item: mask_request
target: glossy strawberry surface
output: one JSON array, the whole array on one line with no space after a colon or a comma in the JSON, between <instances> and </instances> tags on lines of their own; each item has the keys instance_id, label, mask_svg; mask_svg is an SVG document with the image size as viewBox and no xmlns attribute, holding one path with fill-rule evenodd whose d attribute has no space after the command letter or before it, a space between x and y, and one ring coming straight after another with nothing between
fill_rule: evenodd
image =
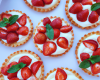
<instances>
[{"instance_id":1,"label":"glossy strawberry surface","mask_svg":"<svg viewBox=\"0 0 100 80\"><path fill-rule=\"evenodd\" d=\"M46 4L50 4L54 1L52 0L44 0L42 1Z\"/></svg>"},{"instance_id":2,"label":"glossy strawberry surface","mask_svg":"<svg viewBox=\"0 0 100 80\"><path fill-rule=\"evenodd\" d=\"M10 79L8 80L19 80L19 78L15 77Z\"/></svg>"},{"instance_id":3,"label":"glossy strawberry surface","mask_svg":"<svg viewBox=\"0 0 100 80\"><path fill-rule=\"evenodd\" d=\"M4 75L8 75L10 73L7 72L9 68L10 67L6 66L1 68L1 73Z\"/></svg>"},{"instance_id":4,"label":"glossy strawberry surface","mask_svg":"<svg viewBox=\"0 0 100 80\"><path fill-rule=\"evenodd\" d=\"M100 55L100 48L99 48L95 51L94 51L92 55L94 56L99 55Z\"/></svg>"},{"instance_id":5,"label":"glossy strawberry surface","mask_svg":"<svg viewBox=\"0 0 100 80\"><path fill-rule=\"evenodd\" d=\"M83 61L90 58L90 55L87 53L81 53L80 55L81 61Z\"/></svg>"},{"instance_id":6,"label":"glossy strawberry surface","mask_svg":"<svg viewBox=\"0 0 100 80\"><path fill-rule=\"evenodd\" d=\"M66 33L70 32L72 30L72 26L62 26L60 29L61 32Z\"/></svg>"},{"instance_id":7,"label":"glossy strawberry surface","mask_svg":"<svg viewBox=\"0 0 100 80\"><path fill-rule=\"evenodd\" d=\"M4 17L5 18L9 19L12 15L13 14L3 13L2 12L1 17L2 21Z\"/></svg>"},{"instance_id":8,"label":"glossy strawberry surface","mask_svg":"<svg viewBox=\"0 0 100 80\"><path fill-rule=\"evenodd\" d=\"M38 32L41 33L45 33L46 31L46 27L42 26L39 26L37 29Z\"/></svg>"},{"instance_id":9,"label":"glossy strawberry surface","mask_svg":"<svg viewBox=\"0 0 100 80\"><path fill-rule=\"evenodd\" d=\"M15 65L19 64L15 61L11 62L8 66L9 68L13 66L14 65Z\"/></svg>"},{"instance_id":10,"label":"glossy strawberry surface","mask_svg":"<svg viewBox=\"0 0 100 80\"><path fill-rule=\"evenodd\" d=\"M82 0L72 0L74 3L79 2L80 2L81 4Z\"/></svg>"},{"instance_id":11,"label":"glossy strawberry surface","mask_svg":"<svg viewBox=\"0 0 100 80\"><path fill-rule=\"evenodd\" d=\"M92 5L92 0L82 0L82 5Z\"/></svg>"},{"instance_id":12,"label":"glossy strawberry surface","mask_svg":"<svg viewBox=\"0 0 100 80\"><path fill-rule=\"evenodd\" d=\"M47 17L43 19L43 25L46 26L46 24L50 24L51 23L51 19L50 21L49 17Z\"/></svg>"},{"instance_id":13,"label":"glossy strawberry surface","mask_svg":"<svg viewBox=\"0 0 100 80\"><path fill-rule=\"evenodd\" d=\"M98 36L97 41L100 45L100 36Z\"/></svg>"},{"instance_id":14,"label":"glossy strawberry surface","mask_svg":"<svg viewBox=\"0 0 100 80\"><path fill-rule=\"evenodd\" d=\"M0 29L0 38L3 39L7 39L7 34L8 34L6 30L2 29Z\"/></svg>"},{"instance_id":15,"label":"glossy strawberry surface","mask_svg":"<svg viewBox=\"0 0 100 80\"><path fill-rule=\"evenodd\" d=\"M9 79L16 77L17 77L17 72L15 73L9 73L7 76L8 80Z\"/></svg>"},{"instance_id":16,"label":"glossy strawberry surface","mask_svg":"<svg viewBox=\"0 0 100 80\"><path fill-rule=\"evenodd\" d=\"M58 29L53 29L54 31L54 38L52 39L57 39L60 35L60 30Z\"/></svg>"}]
</instances>

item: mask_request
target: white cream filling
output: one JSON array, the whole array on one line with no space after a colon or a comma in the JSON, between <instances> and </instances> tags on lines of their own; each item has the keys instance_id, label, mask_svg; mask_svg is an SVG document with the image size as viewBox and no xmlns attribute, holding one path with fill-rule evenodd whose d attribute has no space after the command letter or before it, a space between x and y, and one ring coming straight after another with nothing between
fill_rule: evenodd
<instances>
[{"instance_id":1,"label":"white cream filling","mask_svg":"<svg viewBox=\"0 0 100 80\"><path fill-rule=\"evenodd\" d=\"M29 66L28 65L29 69L32 63L33 63L37 61L38 61L33 55L24 53L25 54L19 54L11 58L8 64L9 64L14 61L18 62L21 57L23 56L27 56L31 58L32 60L31 64ZM41 74L41 66L36 74L36 77L39 78ZM21 69L20 69L17 74L17 76L19 79L23 79L21 75ZM7 78L8 77L4 75L4 79L6 80L10 80ZM27 80L29 80L28 78Z\"/></svg>"},{"instance_id":2,"label":"white cream filling","mask_svg":"<svg viewBox=\"0 0 100 80\"><path fill-rule=\"evenodd\" d=\"M56 44L57 48L55 52L50 55L55 55L64 53L66 50L67 49L64 49L58 46L57 43L57 39L55 40L48 40L54 42ZM64 37L68 40L69 46L71 43L70 42L72 37L72 33L71 32L65 33L60 32L60 36L58 37ZM43 50L43 44L37 44L40 49ZM62 26L66 25L66 24L63 20L62 25ZM41 22L39 26L44 26L42 22ZM37 29L35 34L38 33ZM51 19L52 22L54 19Z\"/></svg>"},{"instance_id":3,"label":"white cream filling","mask_svg":"<svg viewBox=\"0 0 100 80\"><path fill-rule=\"evenodd\" d=\"M37 8L41 8L45 9L49 8L53 6L57 3L58 0L53 0L51 4L48 4L43 7L37 7L36 5ZM31 5L32 5L31 0L27 0L27 2Z\"/></svg>"},{"instance_id":4,"label":"white cream filling","mask_svg":"<svg viewBox=\"0 0 100 80\"><path fill-rule=\"evenodd\" d=\"M87 27L87 26L90 26L97 23L100 21L100 19L98 19L98 21L94 23L91 23L88 21L88 18L87 18L87 21L83 22L77 20L77 17L76 14L73 14L69 12L70 17L72 17L73 19L76 23L79 24L80 26L82 26L82 27ZM83 6L83 10L88 9L89 10L89 14L91 14L92 11L91 11L91 5L82 5ZM72 0L70 0L68 5L68 11L70 8L74 4ZM96 3L96 2L92 1L93 3ZM88 16L89 17L89 15ZM100 17L99 18L100 18Z\"/></svg>"}]
</instances>

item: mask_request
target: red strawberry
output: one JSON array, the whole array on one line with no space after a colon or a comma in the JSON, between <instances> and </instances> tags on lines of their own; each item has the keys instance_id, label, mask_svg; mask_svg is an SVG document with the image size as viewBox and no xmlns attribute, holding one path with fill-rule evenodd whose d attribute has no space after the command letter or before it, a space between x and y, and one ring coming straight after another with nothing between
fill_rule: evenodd
<instances>
[{"instance_id":1,"label":"red strawberry","mask_svg":"<svg viewBox=\"0 0 100 80\"><path fill-rule=\"evenodd\" d=\"M24 62L23 63L27 65L25 66L29 66L32 60L30 57L26 56L22 56L19 60L18 63Z\"/></svg>"},{"instance_id":2,"label":"red strawberry","mask_svg":"<svg viewBox=\"0 0 100 80\"><path fill-rule=\"evenodd\" d=\"M43 55L48 56L55 52L57 48L56 44L54 42L48 41L44 43L43 48Z\"/></svg>"},{"instance_id":3,"label":"red strawberry","mask_svg":"<svg viewBox=\"0 0 100 80\"><path fill-rule=\"evenodd\" d=\"M91 70L93 74L95 74L100 73L100 63L96 63L91 65Z\"/></svg>"},{"instance_id":4,"label":"red strawberry","mask_svg":"<svg viewBox=\"0 0 100 80\"><path fill-rule=\"evenodd\" d=\"M7 76L8 80L9 79L16 77L17 77L17 72L15 73L9 73Z\"/></svg>"},{"instance_id":5,"label":"red strawberry","mask_svg":"<svg viewBox=\"0 0 100 80\"><path fill-rule=\"evenodd\" d=\"M67 75L65 71L63 69L57 68L56 75L55 76L55 80L66 80L67 79Z\"/></svg>"},{"instance_id":6,"label":"red strawberry","mask_svg":"<svg viewBox=\"0 0 100 80\"><path fill-rule=\"evenodd\" d=\"M92 1L90 0L82 0L82 4L85 5L92 5Z\"/></svg>"},{"instance_id":7,"label":"red strawberry","mask_svg":"<svg viewBox=\"0 0 100 80\"><path fill-rule=\"evenodd\" d=\"M34 75L30 77L30 80L38 80L38 78Z\"/></svg>"},{"instance_id":8,"label":"red strawberry","mask_svg":"<svg viewBox=\"0 0 100 80\"><path fill-rule=\"evenodd\" d=\"M78 12L82 11L83 7L82 8L82 4L77 2L78 3L75 3L70 7L69 12L75 14L80 13Z\"/></svg>"},{"instance_id":9,"label":"red strawberry","mask_svg":"<svg viewBox=\"0 0 100 80\"><path fill-rule=\"evenodd\" d=\"M44 0L33 0L31 1L33 6L42 6L43 7L45 5L43 1Z\"/></svg>"},{"instance_id":10,"label":"red strawberry","mask_svg":"<svg viewBox=\"0 0 100 80\"><path fill-rule=\"evenodd\" d=\"M51 19L50 21L49 17L47 17L43 19L43 25L46 26L46 24L50 24L51 23Z\"/></svg>"},{"instance_id":11,"label":"red strawberry","mask_svg":"<svg viewBox=\"0 0 100 80\"><path fill-rule=\"evenodd\" d=\"M9 68L13 66L14 65L18 64L18 63L14 61L12 62L8 65Z\"/></svg>"},{"instance_id":12,"label":"red strawberry","mask_svg":"<svg viewBox=\"0 0 100 80\"><path fill-rule=\"evenodd\" d=\"M28 79L32 74L31 70L27 67L25 67L21 69L21 75L23 79Z\"/></svg>"},{"instance_id":13,"label":"red strawberry","mask_svg":"<svg viewBox=\"0 0 100 80\"><path fill-rule=\"evenodd\" d=\"M60 30L58 29L53 29L54 31L54 38L52 39L57 39L60 35Z\"/></svg>"},{"instance_id":14,"label":"red strawberry","mask_svg":"<svg viewBox=\"0 0 100 80\"><path fill-rule=\"evenodd\" d=\"M0 38L3 39L7 39L7 34L8 34L6 30L2 29L0 29Z\"/></svg>"},{"instance_id":15,"label":"red strawberry","mask_svg":"<svg viewBox=\"0 0 100 80\"><path fill-rule=\"evenodd\" d=\"M98 36L97 40L100 45L100 36Z\"/></svg>"},{"instance_id":16,"label":"red strawberry","mask_svg":"<svg viewBox=\"0 0 100 80\"><path fill-rule=\"evenodd\" d=\"M53 1L54 0L43 0L45 4L51 4Z\"/></svg>"},{"instance_id":17,"label":"red strawberry","mask_svg":"<svg viewBox=\"0 0 100 80\"><path fill-rule=\"evenodd\" d=\"M72 30L72 26L62 26L60 29L61 32L66 33L71 31Z\"/></svg>"},{"instance_id":18,"label":"red strawberry","mask_svg":"<svg viewBox=\"0 0 100 80\"><path fill-rule=\"evenodd\" d=\"M91 56L87 53L81 53L80 55L81 61L84 61L85 59L89 59L90 57Z\"/></svg>"},{"instance_id":19,"label":"red strawberry","mask_svg":"<svg viewBox=\"0 0 100 80\"><path fill-rule=\"evenodd\" d=\"M100 0L96 0L96 3L99 3L100 1Z\"/></svg>"},{"instance_id":20,"label":"red strawberry","mask_svg":"<svg viewBox=\"0 0 100 80\"><path fill-rule=\"evenodd\" d=\"M80 2L81 4L82 0L72 0L74 3L79 2Z\"/></svg>"},{"instance_id":21,"label":"red strawberry","mask_svg":"<svg viewBox=\"0 0 100 80\"><path fill-rule=\"evenodd\" d=\"M39 26L37 29L38 32L41 33L45 33L46 31L46 27L42 26Z\"/></svg>"},{"instance_id":22,"label":"red strawberry","mask_svg":"<svg viewBox=\"0 0 100 80\"><path fill-rule=\"evenodd\" d=\"M96 10L97 13L100 17L100 8Z\"/></svg>"},{"instance_id":23,"label":"red strawberry","mask_svg":"<svg viewBox=\"0 0 100 80\"><path fill-rule=\"evenodd\" d=\"M19 80L19 78L15 77L10 79L8 80Z\"/></svg>"},{"instance_id":24,"label":"red strawberry","mask_svg":"<svg viewBox=\"0 0 100 80\"><path fill-rule=\"evenodd\" d=\"M50 24L52 27L52 28L56 28L60 29L62 25L62 20L59 18L57 18L53 20Z\"/></svg>"},{"instance_id":25,"label":"red strawberry","mask_svg":"<svg viewBox=\"0 0 100 80\"><path fill-rule=\"evenodd\" d=\"M23 35L23 36L28 35L29 31L28 27L27 26L24 26L20 27L17 31L18 34Z\"/></svg>"},{"instance_id":26,"label":"red strawberry","mask_svg":"<svg viewBox=\"0 0 100 80\"><path fill-rule=\"evenodd\" d=\"M43 63L42 61L37 61L33 63L30 68L34 76L35 75L36 75L37 72Z\"/></svg>"},{"instance_id":27,"label":"red strawberry","mask_svg":"<svg viewBox=\"0 0 100 80\"><path fill-rule=\"evenodd\" d=\"M1 17L2 21L4 17L5 18L9 19L12 15L11 14L3 13L2 12Z\"/></svg>"},{"instance_id":28,"label":"red strawberry","mask_svg":"<svg viewBox=\"0 0 100 80\"><path fill-rule=\"evenodd\" d=\"M45 34L41 33L37 33L34 38L35 43L40 44L42 44L46 42L47 38Z\"/></svg>"},{"instance_id":29,"label":"red strawberry","mask_svg":"<svg viewBox=\"0 0 100 80\"><path fill-rule=\"evenodd\" d=\"M64 37L59 37L57 40L58 47L59 46L62 48L67 49L68 47L68 40Z\"/></svg>"},{"instance_id":30,"label":"red strawberry","mask_svg":"<svg viewBox=\"0 0 100 80\"><path fill-rule=\"evenodd\" d=\"M88 48L93 51L95 51L98 47L98 43L94 40L90 39L88 40L84 40L83 42L84 46Z\"/></svg>"},{"instance_id":31,"label":"red strawberry","mask_svg":"<svg viewBox=\"0 0 100 80\"><path fill-rule=\"evenodd\" d=\"M89 21L90 23L94 23L98 21L99 15L96 13L98 12L92 11L90 15L89 16Z\"/></svg>"},{"instance_id":32,"label":"red strawberry","mask_svg":"<svg viewBox=\"0 0 100 80\"><path fill-rule=\"evenodd\" d=\"M27 22L27 16L28 15L24 14L19 18L18 19L17 21L20 25L25 26Z\"/></svg>"},{"instance_id":33,"label":"red strawberry","mask_svg":"<svg viewBox=\"0 0 100 80\"><path fill-rule=\"evenodd\" d=\"M4 75L8 75L10 73L7 72L9 68L10 67L6 66L1 68L1 73Z\"/></svg>"},{"instance_id":34,"label":"red strawberry","mask_svg":"<svg viewBox=\"0 0 100 80\"><path fill-rule=\"evenodd\" d=\"M94 51L92 55L94 56L99 55L100 55L100 48L99 48L95 51Z\"/></svg>"},{"instance_id":35,"label":"red strawberry","mask_svg":"<svg viewBox=\"0 0 100 80\"><path fill-rule=\"evenodd\" d=\"M82 22L85 22L86 21L89 14L89 10L88 9L84 9L86 10L83 10L78 13L77 14L77 19Z\"/></svg>"},{"instance_id":36,"label":"red strawberry","mask_svg":"<svg viewBox=\"0 0 100 80\"><path fill-rule=\"evenodd\" d=\"M13 24L7 27L7 30L8 32L15 31L19 28L19 25L16 23Z\"/></svg>"},{"instance_id":37,"label":"red strawberry","mask_svg":"<svg viewBox=\"0 0 100 80\"><path fill-rule=\"evenodd\" d=\"M10 44L18 41L19 39L18 35L15 33L8 33L7 38L7 43Z\"/></svg>"}]
</instances>

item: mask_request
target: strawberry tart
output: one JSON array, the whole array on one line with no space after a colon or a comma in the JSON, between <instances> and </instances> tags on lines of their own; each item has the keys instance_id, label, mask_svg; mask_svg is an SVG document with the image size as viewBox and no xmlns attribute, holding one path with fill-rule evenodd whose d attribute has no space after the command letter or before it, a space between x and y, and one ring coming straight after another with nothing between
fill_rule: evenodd
<instances>
[{"instance_id":1,"label":"strawberry tart","mask_svg":"<svg viewBox=\"0 0 100 80\"><path fill-rule=\"evenodd\" d=\"M99 20L100 12L100 8L97 6L100 6L100 2L99 4L100 0L66 0L66 3L65 8L66 14L69 20L70 22L71 20L71 23L80 28L85 29L89 29L97 27L100 23L100 18Z\"/></svg>"},{"instance_id":2,"label":"strawberry tart","mask_svg":"<svg viewBox=\"0 0 100 80\"><path fill-rule=\"evenodd\" d=\"M79 40L78 45L77 43L75 54L76 54L76 58L80 68L83 68L81 69L85 71L83 72L89 73L87 74L94 76L98 76L96 77L100 76L100 33L98 30L97 32L93 32L83 35L85 36L80 39L82 40Z\"/></svg>"},{"instance_id":3,"label":"strawberry tart","mask_svg":"<svg viewBox=\"0 0 100 80\"><path fill-rule=\"evenodd\" d=\"M59 5L60 1L61 0L24 0L27 5L28 6L32 9L39 12L48 12L54 9Z\"/></svg>"},{"instance_id":4,"label":"strawberry tart","mask_svg":"<svg viewBox=\"0 0 100 80\"><path fill-rule=\"evenodd\" d=\"M77 73L75 72L77 71L67 68L66 68L60 67L62 68L58 68L56 69L50 70L49 74L48 72L44 79L45 80L85 80Z\"/></svg>"},{"instance_id":5,"label":"strawberry tart","mask_svg":"<svg viewBox=\"0 0 100 80\"><path fill-rule=\"evenodd\" d=\"M57 16L53 17L52 16L50 17L46 17L39 22L34 31L33 35L34 35L33 37L35 45L40 52L44 54L42 55L55 57L57 56L61 56L67 52L69 51L73 44L74 36L72 28L72 26L71 26L66 22L68 21L64 21L63 17L62 19L59 17L55 17Z\"/></svg>"},{"instance_id":6,"label":"strawberry tart","mask_svg":"<svg viewBox=\"0 0 100 80\"><path fill-rule=\"evenodd\" d=\"M44 67L43 62L42 62L40 57L36 54L33 52L25 50L22 50L15 52L9 56L7 57L9 58L5 59L5 61L2 65L1 69L0 70L0 80L42 80L44 75Z\"/></svg>"},{"instance_id":7,"label":"strawberry tart","mask_svg":"<svg viewBox=\"0 0 100 80\"><path fill-rule=\"evenodd\" d=\"M4 12L0 14L0 39L1 43L5 45L5 46L16 47L26 43L31 37L33 32L33 24L30 19L29 16L28 16L24 13L20 12L22 11L14 10L8 10L10 11L6 11L4 14Z\"/></svg>"}]
</instances>

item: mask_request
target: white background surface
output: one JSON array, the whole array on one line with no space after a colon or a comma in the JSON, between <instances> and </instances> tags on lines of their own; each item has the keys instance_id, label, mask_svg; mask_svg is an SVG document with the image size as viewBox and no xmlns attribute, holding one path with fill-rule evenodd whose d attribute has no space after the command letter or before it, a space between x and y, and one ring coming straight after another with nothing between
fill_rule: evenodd
<instances>
[{"instance_id":1,"label":"white background surface","mask_svg":"<svg viewBox=\"0 0 100 80\"><path fill-rule=\"evenodd\" d=\"M31 19L33 23L34 29L38 23L42 19L45 17L53 16L57 16L63 18L72 26L73 26L74 34L75 36L73 37L75 37L73 46L68 53L60 57L46 57L41 53L40 53L34 45L32 37L26 44L25 44L19 47L15 48L8 47L3 45L3 44L0 43L0 67L4 61L7 57L8 56L12 53L19 50L30 50L34 52L40 56L43 61L44 65L45 73L44 71L44 75L45 77L46 73L55 68L60 67L67 67L71 69L76 70L76 72L77 72L82 76L84 80L100 80L100 77L96 77L89 75L83 71L77 66L79 66L75 57L75 49L78 42L81 38L82 36L83 38L84 34L86 34L90 32L99 30L100 28L100 26L99 26L96 28L88 30L83 30L79 28L78 28L70 23L65 13L65 4L66 0L61 0L61 1L58 7L54 9L54 10L50 12L44 13L37 12L31 9L25 4L24 0L2 0L2 2L0 6L0 13L10 10L12 10L13 9L23 11L21 12L28 14L26 15L30 16Z\"/></svg>"}]
</instances>

